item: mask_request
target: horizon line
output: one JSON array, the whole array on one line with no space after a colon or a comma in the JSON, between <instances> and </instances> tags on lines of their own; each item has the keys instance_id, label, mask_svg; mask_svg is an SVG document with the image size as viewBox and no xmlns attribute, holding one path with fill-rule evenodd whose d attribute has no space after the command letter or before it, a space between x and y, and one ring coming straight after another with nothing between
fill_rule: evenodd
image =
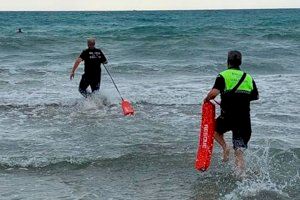
<instances>
[{"instance_id":1,"label":"horizon line","mask_svg":"<svg viewBox=\"0 0 300 200\"><path fill-rule=\"evenodd\" d=\"M140 12L149 11L219 11L242 10L283 10L300 9L300 7L272 7L268 8L213 8L193 9L142 9L114 10L0 10L0 12L137 12L142 11Z\"/></svg>"}]
</instances>

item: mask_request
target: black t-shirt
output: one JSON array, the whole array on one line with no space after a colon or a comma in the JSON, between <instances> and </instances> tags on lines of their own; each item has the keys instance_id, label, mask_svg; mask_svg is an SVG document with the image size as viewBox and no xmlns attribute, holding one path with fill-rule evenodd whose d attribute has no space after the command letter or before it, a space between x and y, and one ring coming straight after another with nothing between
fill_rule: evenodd
<instances>
[{"instance_id":1,"label":"black t-shirt","mask_svg":"<svg viewBox=\"0 0 300 200\"><path fill-rule=\"evenodd\" d=\"M218 89L220 91L221 95L221 103L222 113L223 115L227 115L231 117L241 117L245 116L246 117L250 115L250 101L257 100L259 97L258 91L254 79L253 82L253 89L251 93L250 94L240 93L236 93L229 95L224 94L225 86L225 80L220 74L216 79L215 83L213 87L214 89Z\"/></svg>"},{"instance_id":2,"label":"black t-shirt","mask_svg":"<svg viewBox=\"0 0 300 200\"><path fill-rule=\"evenodd\" d=\"M95 48L93 49L89 49L83 50L83 51L79 57L83 60L84 60L85 66L84 68L85 76L90 77L100 77L101 69L101 63L105 63L107 60L106 58L100 49Z\"/></svg>"}]
</instances>

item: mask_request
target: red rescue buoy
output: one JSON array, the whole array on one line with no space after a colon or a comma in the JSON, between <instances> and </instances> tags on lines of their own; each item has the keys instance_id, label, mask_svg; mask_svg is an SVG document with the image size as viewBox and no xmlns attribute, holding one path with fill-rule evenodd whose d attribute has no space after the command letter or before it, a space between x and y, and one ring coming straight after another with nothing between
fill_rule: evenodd
<instances>
[{"instance_id":1,"label":"red rescue buoy","mask_svg":"<svg viewBox=\"0 0 300 200\"><path fill-rule=\"evenodd\" d=\"M132 107L130 102L127 100L122 100L121 107L122 105L123 112L125 116L132 115L134 115L134 111L133 107Z\"/></svg>"},{"instance_id":2,"label":"red rescue buoy","mask_svg":"<svg viewBox=\"0 0 300 200\"><path fill-rule=\"evenodd\" d=\"M213 149L214 136L215 128L215 106L213 103L209 102L205 102L202 107L202 119L200 132L199 139L199 144L197 153L196 157L195 166L196 169L203 172L207 170L209 168L211 160Z\"/></svg>"}]
</instances>

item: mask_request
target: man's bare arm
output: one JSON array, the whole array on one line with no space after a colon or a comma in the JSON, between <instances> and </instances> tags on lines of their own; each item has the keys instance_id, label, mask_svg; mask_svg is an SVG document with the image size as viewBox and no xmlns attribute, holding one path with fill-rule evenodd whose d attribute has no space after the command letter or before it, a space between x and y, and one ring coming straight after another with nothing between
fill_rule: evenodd
<instances>
[{"instance_id":1,"label":"man's bare arm","mask_svg":"<svg viewBox=\"0 0 300 200\"><path fill-rule=\"evenodd\" d=\"M213 99L218 95L219 95L220 91L217 89L213 88L208 94L204 100L204 102L207 102Z\"/></svg>"},{"instance_id":2,"label":"man's bare arm","mask_svg":"<svg viewBox=\"0 0 300 200\"><path fill-rule=\"evenodd\" d=\"M71 71L70 75L70 79L71 81L74 77L76 71L79 65L82 61L83 60L79 57L80 58L77 58Z\"/></svg>"}]
</instances>

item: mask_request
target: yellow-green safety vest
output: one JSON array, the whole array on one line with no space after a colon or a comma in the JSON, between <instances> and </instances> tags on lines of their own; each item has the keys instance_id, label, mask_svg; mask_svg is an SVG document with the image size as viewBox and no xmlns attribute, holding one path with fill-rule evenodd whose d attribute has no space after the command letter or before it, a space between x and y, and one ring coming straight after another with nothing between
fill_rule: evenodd
<instances>
[{"instance_id":1,"label":"yellow-green safety vest","mask_svg":"<svg viewBox=\"0 0 300 200\"><path fill-rule=\"evenodd\" d=\"M243 76L244 72L238 69L228 69L224 71L219 74L224 78L225 82L225 86L224 93L230 92L238 83L242 76ZM237 89L236 92L239 93L246 93L250 94L253 89L253 81L252 77L248 74L247 74L244 80Z\"/></svg>"}]
</instances>

